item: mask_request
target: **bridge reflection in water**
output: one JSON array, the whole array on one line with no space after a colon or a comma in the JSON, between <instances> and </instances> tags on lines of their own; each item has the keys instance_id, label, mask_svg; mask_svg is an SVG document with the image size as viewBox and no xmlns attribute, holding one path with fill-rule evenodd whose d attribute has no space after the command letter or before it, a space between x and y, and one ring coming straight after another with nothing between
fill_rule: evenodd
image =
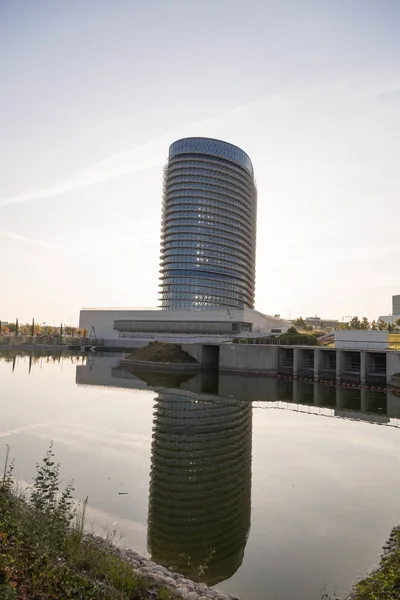
<instances>
[{"instance_id":1,"label":"bridge reflection in water","mask_svg":"<svg viewBox=\"0 0 400 600\"><path fill-rule=\"evenodd\" d=\"M400 397L388 388L385 392L376 390L331 384L304 382L264 377L247 377L231 374L220 374L218 385L218 395L254 402L253 407L269 409L281 409L292 410L329 417L337 417L368 422L396 427L400 427Z\"/></svg>"},{"instance_id":2,"label":"bridge reflection in water","mask_svg":"<svg viewBox=\"0 0 400 600\"><path fill-rule=\"evenodd\" d=\"M262 376L254 377L229 373L205 372L194 374L161 375L156 373L138 373L118 366L118 358L114 357L89 358L86 364L76 368L76 384L97 385L151 390L161 386L165 388L179 388L179 392L184 390L195 393L217 395L222 399L234 399L244 402L252 402L261 408L276 408L306 412L326 416L360 420L400 427L400 395L388 387L386 392L355 387L345 387L332 384L300 382Z\"/></svg>"},{"instance_id":3,"label":"bridge reflection in water","mask_svg":"<svg viewBox=\"0 0 400 600\"><path fill-rule=\"evenodd\" d=\"M275 408L300 411L324 416L348 418L400 427L400 395L389 386L385 392L376 390L330 384L304 382L260 376L254 377L236 374L205 372L190 374L163 375L155 373L138 373L118 366L118 358L114 357L89 357L85 366L77 366L76 375L76 383L82 385L100 385L136 389L179 388L179 392L186 390L190 393L217 395L223 400L234 399L244 402L252 402L260 408Z\"/></svg>"},{"instance_id":4,"label":"bridge reflection in water","mask_svg":"<svg viewBox=\"0 0 400 600\"><path fill-rule=\"evenodd\" d=\"M178 390L159 392L154 412L151 474L148 521L148 549L154 561L170 567L190 578L213 585L232 576L242 563L250 525L251 491L252 408L249 402L207 397Z\"/></svg>"}]
</instances>

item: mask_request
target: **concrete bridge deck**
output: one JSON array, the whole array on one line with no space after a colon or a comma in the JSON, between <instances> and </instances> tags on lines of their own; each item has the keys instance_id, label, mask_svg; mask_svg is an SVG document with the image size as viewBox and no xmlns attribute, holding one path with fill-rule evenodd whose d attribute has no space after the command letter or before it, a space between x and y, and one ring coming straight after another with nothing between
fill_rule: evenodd
<instances>
[{"instance_id":1,"label":"concrete bridge deck","mask_svg":"<svg viewBox=\"0 0 400 600\"><path fill-rule=\"evenodd\" d=\"M290 375L294 378L303 377L311 378L317 381L324 379L336 380L337 382L348 381L352 382L400 385L400 352L389 350L357 350L303 346L277 346L226 344L219 347L219 370L224 371L259 374L277 374Z\"/></svg>"}]
</instances>

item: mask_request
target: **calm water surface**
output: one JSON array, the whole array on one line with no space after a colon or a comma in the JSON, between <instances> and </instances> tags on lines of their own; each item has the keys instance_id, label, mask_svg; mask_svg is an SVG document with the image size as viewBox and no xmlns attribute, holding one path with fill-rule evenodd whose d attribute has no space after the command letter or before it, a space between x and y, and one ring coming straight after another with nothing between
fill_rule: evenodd
<instances>
[{"instance_id":1,"label":"calm water surface","mask_svg":"<svg viewBox=\"0 0 400 600\"><path fill-rule=\"evenodd\" d=\"M118 357L18 356L0 354L0 441L11 446L19 478L29 480L52 439L64 479L74 479L78 498L89 496L90 518L96 531L116 529L119 543L137 550L193 578L201 578L222 591L239 595L245 600L320 600L322 586L345 594L354 580L364 575L378 560L381 547L393 525L400 523L400 399L390 394L370 393L276 380L223 375L179 375L169 379L159 375L133 374L118 367Z\"/></svg>"}]
</instances>

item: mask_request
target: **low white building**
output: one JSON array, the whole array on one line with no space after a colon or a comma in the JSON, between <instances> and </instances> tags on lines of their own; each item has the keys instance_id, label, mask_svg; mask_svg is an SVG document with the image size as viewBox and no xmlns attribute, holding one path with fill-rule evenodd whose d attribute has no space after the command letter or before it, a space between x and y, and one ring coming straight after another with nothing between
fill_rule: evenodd
<instances>
[{"instance_id":1,"label":"low white building","mask_svg":"<svg viewBox=\"0 0 400 600\"><path fill-rule=\"evenodd\" d=\"M229 340L235 337L262 337L284 333L292 324L288 321L278 318L265 315L257 311L246 308L241 309L227 308L201 310L121 309L85 308L80 311L79 328L87 329L89 338L114 340L159 341L181 343L193 343L201 341L217 342Z\"/></svg>"},{"instance_id":2,"label":"low white building","mask_svg":"<svg viewBox=\"0 0 400 600\"><path fill-rule=\"evenodd\" d=\"M334 347L339 349L356 350L384 350L389 348L389 342L388 334L386 331L370 330L336 330L334 333Z\"/></svg>"},{"instance_id":3,"label":"low white building","mask_svg":"<svg viewBox=\"0 0 400 600\"><path fill-rule=\"evenodd\" d=\"M316 329L335 329L339 326L339 322L338 320L328 319L321 319L320 317L316 316L314 317L306 317L305 321L307 325L310 325Z\"/></svg>"}]
</instances>

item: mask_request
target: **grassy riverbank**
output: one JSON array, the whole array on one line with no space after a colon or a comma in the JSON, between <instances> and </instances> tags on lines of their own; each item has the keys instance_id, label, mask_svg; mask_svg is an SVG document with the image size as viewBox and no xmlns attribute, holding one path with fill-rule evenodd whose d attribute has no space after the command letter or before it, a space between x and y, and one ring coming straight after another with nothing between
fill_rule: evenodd
<instances>
[{"instance_id":1,"label":"grassy riverbank","mask_svg":"<svg viewBox=\"0 0 400 600\"><path fill-rule=\"evenodd\" d=\"M400 334L398 333L394 333L396 334L391 333L390 335L389 333L389 348L393 350L397 350L400 351Z\"/></svg>"},{"instance_id":2,"label":"grassy riverbank","mask_svg":"<svg viewBox=\"0 0 400 600\"><path fill-rule=\"evenodd\" d=\"M59 467L54 461L54 455L51 448L37 468L37 472L31 487L23 492L13 480L13 465L9 463L8 456L0 482L0 600L54 600L58 599L91 600L171 600L174 596L166 589L155 587L153 582L133 570L131 565L117 554L110 543L84 534L85 506L77 508L73 496L72 483L60 491Z\"/></svg>"},{"instance_id":3,"label":"grassy riverbank","mask_svg":"<svg viewBox=\"0 0 400 600\"><path fill-rule=\"evenodd\" d=\"M390 539L386 546L388 554L383 557L378 567L371 571L366 577L354 584L353 588L350 594L343 599L343 596L331 595L325 592L321 595L321 600L400 600L400 530L396 526L390 535Z\"/></svg>"}]
</instances>

